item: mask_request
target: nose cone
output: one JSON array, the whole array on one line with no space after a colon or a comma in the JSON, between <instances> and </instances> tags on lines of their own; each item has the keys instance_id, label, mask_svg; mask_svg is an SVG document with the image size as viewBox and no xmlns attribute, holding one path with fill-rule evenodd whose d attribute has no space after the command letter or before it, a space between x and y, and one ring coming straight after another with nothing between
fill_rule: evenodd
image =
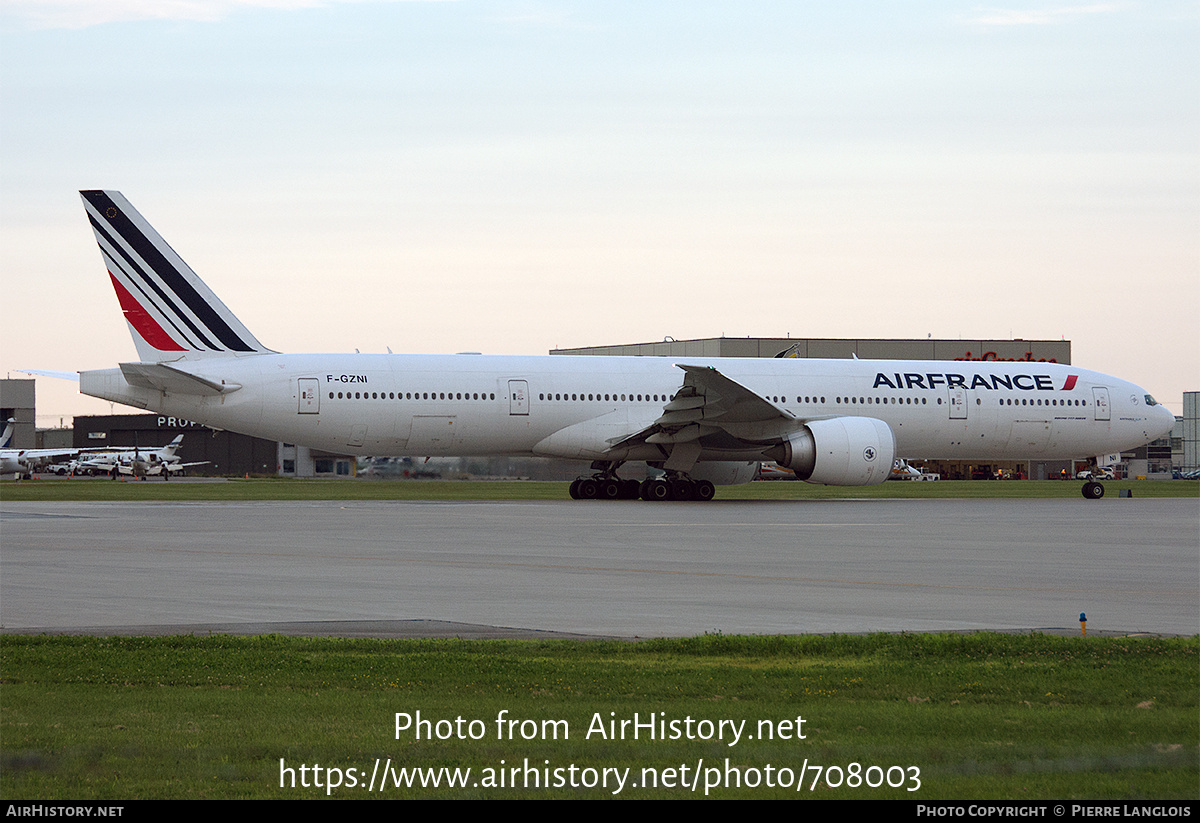
<instances>
[{"instance_id":1,"label":"nose cone","mask_svg":"<svg viewBox=\"0 0 1200 823\"><path fill-rule=\"evenodd\" d=\"M1152 422L1155 426L1155 439L1167 436L1173 429L1176 421L1172 412L1164 406L1160 405L1155 407L1155 415Z\"/></svg>"}]
</instances>

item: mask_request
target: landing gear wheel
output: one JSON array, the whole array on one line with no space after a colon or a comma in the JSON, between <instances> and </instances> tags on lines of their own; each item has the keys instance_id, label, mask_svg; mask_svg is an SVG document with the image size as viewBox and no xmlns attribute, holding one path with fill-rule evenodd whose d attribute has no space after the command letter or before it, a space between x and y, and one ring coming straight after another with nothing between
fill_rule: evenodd
<instances>
[{"instance_id":1,"label":"landing gear wheel","mask_svg":"<svg viewBox=\"0 0 1200 823\"><path fill-rule=\"evenodd\" d=\"M578 481L577 492L580 499L589 500L593 500L598 498L600 494L600 485L595 479L589 478L585 478Z\"/></svg>"},{"instance_id":2,"label":"landing gear wheel","mask_svg":"<svg viewBox=\"0 0 1200 823\"><path fill-rule=\"evenodd\" d=\"M569 496L573 499L580 499L578 488L581 480L577 479L570 484L569 491Z\"/></svg>"},{"instance_id":3,"label":"landing gear wheel","mask_svg":"<svg viewBox=\"0 0 1200 823\"><path fill-rule=\"evenodd\" d=\"M620 499L622 490L622 482L616 478L608 478L599 481L599 495L601 499L610 500Z\"/></svg>"},{"instance_id":4,"label":"landing gear wheel","mask_svg":"<svg viewBox=\"0 0 1200 823\"><path fill-rule=\"evenodd\" d=\"M693 496L695 500L708 502L713 499L715 495L715 487L713 483L703 479L695 482Z\"/></svg>"},{"instance_id":5,"label":"landing gear wheel","mask_svg":"<svg viewBox=\"0 0 1200 823\"><path fill-rule=\"evenodd\" d=\"M672 499L682 501L687 501L693 499L694 495L694 483L687 479L681 478L677 478L671 482L670 485Z\"/></svg>"},{"instance_id":6,"label":"landing gear wheel","mask_svg":"<svg viewBox=\"0 0 1200 823\"><path fill-rule=\"evenodd\" d=\"M662 479L651 479L645 481L641 487L641 496L643 500L652 501L662 501L672 499L671 492L671 485Z\"/></svg>"},{"instance_id":7,"label":"landing gear wheel","mask_svg":"<svg viewBox=\"0 0 1200 823\"><path fill-rule=\"evenodd\" d=\"M1101 499L1104 495L1105 491L1103 485L1097 482L1086 482L1082 489L1082 493L1085 498L1095 500Z\"/></svg>"}]
</instances>

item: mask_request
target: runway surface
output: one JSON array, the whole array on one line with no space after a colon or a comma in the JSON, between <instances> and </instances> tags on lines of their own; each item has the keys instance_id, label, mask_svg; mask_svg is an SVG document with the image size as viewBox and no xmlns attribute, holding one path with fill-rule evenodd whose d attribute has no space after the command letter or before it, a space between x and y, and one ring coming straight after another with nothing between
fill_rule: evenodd
<instances>
[{"instance_id":1,"label":"runway surface","mask_svg":"<svg viewBox=\"0 0 1200 823\"><path fill-rule=\"evenodd\" d=\"M1077 633L1079 613L1087 612L1089 632L1194 634L1200 631L1200 551L1197 500L1107 498L1103 500L874 500L680 503L610 502L464 502L0 503L0 625L5 629L85 629L90 633L275 630L314 634L519 636L544 632L629 637L754 633L1057 629Z\"/></svg>"}]
</instances>

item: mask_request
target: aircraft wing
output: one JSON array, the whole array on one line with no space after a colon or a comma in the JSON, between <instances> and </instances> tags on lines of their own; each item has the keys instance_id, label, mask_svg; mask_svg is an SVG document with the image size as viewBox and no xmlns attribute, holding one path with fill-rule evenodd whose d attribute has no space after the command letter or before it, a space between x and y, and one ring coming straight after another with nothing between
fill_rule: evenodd
<instances>
[{"instance_id":1,"label":"aircraft wing","mask_svg":"<svg viewBox=\"0 0 1200 823\"><path fill-rule=\"evenodd\" d=\"M662 459L666 469L689 471L705 449L733 454L759 450L781 442L788 434L803 428L805 422L711 367L676 364L684 373L682 385L656 419L650 420L623 409L567 427L542 440L532 449L535 454L573 459L611 460L644 459Z\"/></svg>"},{"instance_id":2,"label":"aircraft wing","mask_svg":"<svg viewBox=\"0 0 1200 823\"><path fill-rule=\"evenodd\" d=\"M26 457L45 458L61 456L72 456L77 455L80 449L70 448L64 449L30 449L22 450L22 456Z\"/></svg>"},{"instance_id":3,"label":"aircraft wing","mask_svg":"<svg viewBox=\"0 0 1200 823\"><path fill-rule=\"evenodd\" d=\"M141 472L148 476L158 476L166 472L169 474L178 473L189 467L202 465L206 465L211 461L196 461L184 463L156 463L145 466ZM136 474L135 470L133 466L123 465L119 469L122 474Z\"/></svg>"},{"instance_id":4,"label":"aircraft wing","mask_svg":"<svg viewBox=\"0 0 1200 823\"><path fill-rule=\"evenodd\" d=\"M79 449L7 449L3 451L8 456L18 457L23 460L44 460L56 457L72 457L79 453Z\"/></svg>"},{"instance_id":5,"label":"aircraft wing","mask_svg":"<svg viewBox=\"0 0 1200 823\"><path fill-rule=\"evenodd\" d=\"M79 449L5 449L0 452L0 465L4 473L15 472L23 472L35 469L39 466L61 457L72 457L78 454Z\"/></svg>"},{"instance_id":6,"label":"aircraft wing","mask_svg":"<svg viewBox=\"0 0 1200 823\"><path fill-rule=\"evenodd\" d=\"M801 428L802 421L739 383L727 377L713 367L675 364L686 373L682 387L664 407L663 414L649 426L612 444L613 449L627 448L643 443L662 446L690 443L712 435L725 435L727 439L745 444L768 444L779 441L788 433Z\"/></svg>"},{"instance_id":7,"label":"aircraft wing","mask_svg":"<svg viewBox=\"0 0 1200 823\"><path fill-rule=\"evenodd\" d=\"M704 453L739 460L769 458L794 471L801 480L834 485L868 485L885 480L895 452L895 437L885 422L873 418L830 416L800 418L711 367L675 364L686 373L682 387L664 407L662 416L633 435L612 441L609 460L642 453L648 448L657 448L664 459L662 469L690 473Z\"/></svg>"},{"instance_id":8,"label":"aircraft wing","mask_svg":"<svg viewBox=\"0 0 1200 823\"><path fill-rule=\"evenodd\" d=\"M81 454L78 462L80 467L84 468L97 469L105 471L110 471L114 466L118 464L117 460L109 458L85 458Z\"/></svg>"}]
</instances>

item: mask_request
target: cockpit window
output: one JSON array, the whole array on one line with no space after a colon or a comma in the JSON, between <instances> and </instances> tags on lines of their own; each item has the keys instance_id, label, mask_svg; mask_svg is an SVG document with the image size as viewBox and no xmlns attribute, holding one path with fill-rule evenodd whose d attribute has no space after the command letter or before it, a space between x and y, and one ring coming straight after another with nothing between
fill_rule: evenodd
<instances>
[{"instance_id":1,"label":"cockpit window","mask_svg":"<svg viewBox=\"0 0 1200 823\"><path fill-rule=\"evenodd\" d=\"M1157 401L1151 395L1147 394L1144 399L1147 406L1153 406L1157 405Z\"/></svg>"}]
</instances>

